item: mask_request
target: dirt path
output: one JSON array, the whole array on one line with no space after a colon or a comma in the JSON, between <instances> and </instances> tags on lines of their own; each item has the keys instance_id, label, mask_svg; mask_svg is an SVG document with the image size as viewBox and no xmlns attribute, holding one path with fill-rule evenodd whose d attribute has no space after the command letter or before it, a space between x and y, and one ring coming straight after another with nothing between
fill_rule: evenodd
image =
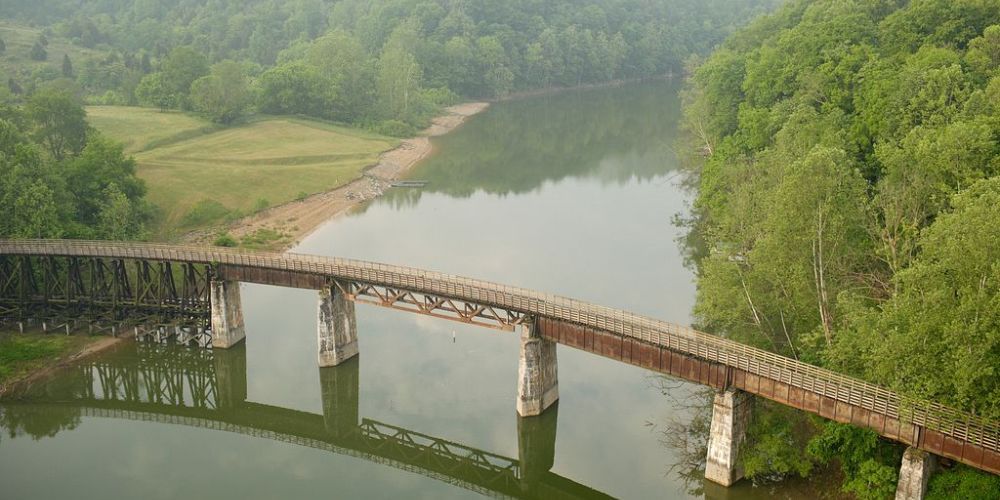
<instances>
[{"instance_id":1,"label":"dirt path","mask_svg":"<svg viewBox=\"0 0 1000 500\"><path fill-rule=\"evenodd\" d=\"M377 164L366 169L363 177L332 190L314 195L304 199L276 206L234 222L225 230L238 239L265 228L287 235L286 243L272 249L284 251L295 245L327 221L344 213L357 204L380 196L393 180L397 179L432 151L431 137L443 135L463 124L468 118L487 109L490 103L476 102L457 105L445 109L445 114L434 119L432 125L413 138L403 140L399 146L382 154ZM189 235L183 240L200 244L211 244L215 232L201 232Z\"/></svg>"}]
</instances>

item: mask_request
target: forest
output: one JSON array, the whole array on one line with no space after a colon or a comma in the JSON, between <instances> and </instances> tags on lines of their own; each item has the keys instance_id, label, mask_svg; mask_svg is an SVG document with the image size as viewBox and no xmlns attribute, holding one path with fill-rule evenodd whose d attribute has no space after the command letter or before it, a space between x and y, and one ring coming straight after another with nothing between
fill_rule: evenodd
<instances>
[{"instance_id":1,"label":"forest","mask_svg":"<svg viewBox=\"0 0 1000 500\"><path fill-rule=\"evenodd\" d=\"M696 156L694 173L698 191L691 223L698 272L697 321L702 329L893 388L909 397L939 401L991 419L1000 418L1000 182L998 175L1000 144L1000 3L986 0L794 0L734 34L696 69L685 93L685 122ZM751 429L752 446L743 458L747 474L759 482L810 473L837 462L844 475L843 490L859 498L886 498L894 494L901 447L878 439L874 433L761 403ZM999 498L1000 478L949 464L932 478L929 498Z\"/></svg>"},{"instance_id":2,"label":"forest","mask_svg":"<svg viewBox=\"0 0 1000 500\"><path fill-rule=\"evenodd\" d=\"M207 1L203 0L70 2L66 0L47 0L36 2L14 2L7 15L21 22L45 27L32 49L32 58L45 58L46 36L69 40L73 45L101 51L102 56L73 61L64 54L63 71L19 69L4 77L12 93L29 92L49 79L72 78L92 103L125 104L198 111L223 124L255 111L272 114L299 114L346 123L362 124L392 135L405 136L426 124L438 106L464 98L495 98L526 90L573 86L678 73L689 55L707 53L738 25L778 4L777 0L582 0L493 2L488 0L387 0Z\"/></svg>"}]
</instances>

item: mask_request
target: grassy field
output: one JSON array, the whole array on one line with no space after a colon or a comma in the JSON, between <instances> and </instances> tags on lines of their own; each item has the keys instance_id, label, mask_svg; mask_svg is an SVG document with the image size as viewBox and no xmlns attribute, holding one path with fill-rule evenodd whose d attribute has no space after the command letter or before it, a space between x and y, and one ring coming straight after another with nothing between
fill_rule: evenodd
<instances>
[{"instance_id":1,"label":"grassy field","mask_svg":"<svg viewBox=\"0 0 1000 500\"><path fill-rule=\"evenodd\" d=\"M397 145L397 140L359 130L303 119L283 117L260 117L248 124L222 129L208 128L206 122L188 115L127 107L90 107L87 111L92 124L106 134L129 145L139 165L138 173L147 183L149 200L159 207L161 215L154 229L156 239L167 239L187 231L213 225L263 208L291 201L303 195L326 191L357 178L365 167L375 163L380 153Z\"/></svg>"},{"instance_id":2,"label":"grassy field","mask_svg":"<svg viewBox=\"0 0 1000 500\"><path fill-rule=\"evenodd\" d=\"M219 128L207 120L191 115L174 111L161 111L149 108L114 106L89 106L86 110L89 123L102 132L125 144L126 153L135 153L149 149L158 145L167 144L204 134Z\"/></svg>"}]
</instances>

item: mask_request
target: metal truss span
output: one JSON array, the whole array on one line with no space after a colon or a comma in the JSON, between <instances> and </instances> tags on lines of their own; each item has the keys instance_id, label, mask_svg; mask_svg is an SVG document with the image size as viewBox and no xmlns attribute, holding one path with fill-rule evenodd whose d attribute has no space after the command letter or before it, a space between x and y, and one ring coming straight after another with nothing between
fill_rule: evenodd
<instances>
[{"instance_id":1,"label":"metal truss span","mask_svg":"<svg viewBox=\"0 0 1000 500\"><path fill-rule=\"evenodd\" d=\"M169 286L157 285L159 293L135 292L133 283L144 282L137 274L166 264L206 269L208 278L312 289L338 287L355 300L450 319L507 329L529 320L538 323L543 337L600 355L716 387L734 387L832 419L873 429L881 435L989 472L1000 473L1000 424L929 401L913 400L873 384L689 328L624 311L531 290L418 269L339 258L139 243L47 240L0 241L0 319L32 311L47 315L53 308L38 308L39 303L53 304L53 297L37 290L57 291L37 283L46 279L39 270L26 271L25 262L34 267L43 260L104 260L125 263L130 286L120 310L111 307L112 316L123 319L135 314L162 317L172 310L181 318L197 319L202 317L172 308L172 300L194 300L193 296L171 299ZM63 300L68 311L79 310L84 300ZM73 286L65 289L64 297L71 297ZM105 307L108 301L94 301Z\"/></svg>"}]
</instances>

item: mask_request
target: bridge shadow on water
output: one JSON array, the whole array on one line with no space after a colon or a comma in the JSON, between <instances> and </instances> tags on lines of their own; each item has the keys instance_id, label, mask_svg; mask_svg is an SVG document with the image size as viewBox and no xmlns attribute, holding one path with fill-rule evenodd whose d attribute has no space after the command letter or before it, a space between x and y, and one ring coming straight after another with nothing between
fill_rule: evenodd
<instances>
[{"instance_id":1,"label":"bridge shadow on water","mask_svg":"<svg viewBox=\"0 0 1000 500\"><path fill-rule=\"evenodd\" d=\"M524 498L610 498L601 492L551 472L554 461L558 406L537 417L517 418L518 457L508 457L360 416L359 411L359 356L337 367L317 369L322 393L322 415L247 401L247 366L245 344L226 350L191 349L154 343L134 343L72 367L10 400L0 403L0 429L12 436L50 437L81 424L83 417L143 421L210 429L279 441L349 456L412 472L489 496Z\"/></svg>"}]
</instances>

